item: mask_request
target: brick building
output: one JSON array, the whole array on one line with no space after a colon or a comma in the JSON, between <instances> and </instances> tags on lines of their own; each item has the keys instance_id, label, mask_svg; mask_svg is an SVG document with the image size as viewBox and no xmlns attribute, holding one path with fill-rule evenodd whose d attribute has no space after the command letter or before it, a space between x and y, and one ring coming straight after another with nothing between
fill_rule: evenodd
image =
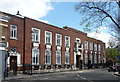
<instances>
[{"instance_id":1,"label":"brick building","mask_svg":"<svg viewBox=\"0 0 120 82\"><path fill-rule=\"evenodd\" d=\"M8 61L8 69L9 71L14 69L14 66L17 65L17 70L19 71L31 69L28 67L32 65L32 67L33 69L38 70L50 69L73 68L71 69L77 68L81 65L88 66L86 65L90 62L89 61L95 66L96 65L100 65L106 62L105 60L106 56L105 51L105 43L101 42L103 41L98 40L88 37L86 33L80 31L67 26L60 28L56 26L44 23L43 22L19 15L13 15L3 12L0 12L0 14L2 13L2 15L6 15L10 18L6 24L6 35L4 35L1 37L5 36L6 38L6 42L8 42L8 50L9 54ZM5 20L0 20L3 21Z\"/></svg>"}]
</instances>

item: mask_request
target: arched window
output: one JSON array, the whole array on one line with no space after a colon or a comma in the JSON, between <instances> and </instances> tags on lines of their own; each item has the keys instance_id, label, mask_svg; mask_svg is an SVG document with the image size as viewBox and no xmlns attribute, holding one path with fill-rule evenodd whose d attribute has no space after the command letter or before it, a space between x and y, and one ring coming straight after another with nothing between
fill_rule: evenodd
<instances>
[{"instance_id":1,"label":"arched window","mask_svg":"<svg viewBox=\"0 0 120 82\"><path fill-rule=\"evenodd\" d=\"M99 53L99 63L101 63L101 55Z\"/></svg>"},{"instance_id":2,"label":"arched window","mask_svg":"<svg viewBox=\"0 0 120 82\"><path fill-rule=\"evenodd\" d=\"M33 50L32 48L32 64L35 65L39 65L40 59L40 54L39 49L34 48Z\"/></svg>"},{"instance_id":3,"label":"arched window","mask_svg":"<svg viewBox=\"0 0 120 82\"><path fill-rule=\"evenodd\" d=\"M56 64L61 64L61 51L56 51Z\"/></svg>"},{"instance_id":4,"label":"arched window","mask_svg":"<svg viewBox=\"0 0 120 82\"><path fill-rule=\"evenodd\" d=\"M95 53L94 56L94 62L96 65L97 61L97 53Z\"/></svg>"},{"instance_id":5,"label":"arched window","mask_svg":"<svg viewBox=\"0 0 120 82\"><path fill-rule=\"evenodd\" d=\"M67 50L65 53L65 64L70 64L70 54Z\"/></svg>"},{"instance_id":6,"label":"arched window","mask_svg":"<svg viewBox=\"0 0 120 82\"><path fill-rule=\"evenodd\" d=\"M85 64L88 64L88 55L85 51Z\"/></svg>"},{"instance_id":7,"label":"arched window","mask_svg":"<svg viewBox=\"0 0 120 82\"><path fill-rule=\"evenodd\" d=\"M93 53L90 53L90 55L91 65L93 62Z\"/></svg>"},{"instance_id":8,"label":"arched window","mask_svg":"<svg viewBox=\"0 0 120 82\"><path fill-rule=\"evenodd\" d=\"M48 48L46 51L45 49L45 64L51 64L51 52Z\"/></svg>"}]
</instances>

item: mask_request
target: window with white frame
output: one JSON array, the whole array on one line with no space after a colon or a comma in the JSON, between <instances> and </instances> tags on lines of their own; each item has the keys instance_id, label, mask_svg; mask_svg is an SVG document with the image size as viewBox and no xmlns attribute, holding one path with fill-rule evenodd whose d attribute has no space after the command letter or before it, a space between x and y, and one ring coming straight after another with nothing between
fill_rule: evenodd
<instances>
[{"instance_id":1,"label":"window with white frame","mask_svg":"<svg viewBox=\"0 0 120 82\"><path fill-rule=\"evenodd\" d=\"M95 53L94 56L94 62L96 65L97 61L97 53Z\"/></svg>"},{"instance_id":2,"label":"window with white frame","mask_svg":"<svg viewBox=\"0 0 120 82\"><path fill-rule=\"evenodd\" d=\"M99 53L99 63L101 63L101 55Z\"/></svg>"},{"instance_id":3,"label":"window with white frame","mask_svg":"<svg viewBox=\"0 0 120 82\"><path fill-rule=\"evenodd\" d=\"M70 37L69 36L65 36L65 47L70 47Z\"/></svg>"},{"instance_id":4,"label":"window with white frame","mask_svg":"<svg viewBox=\"0 0 120 82\"><path fill-rule=\"evenodd\" d=\"M56 64L61 64L61 51L57 50L59 51L56 51Z\"/></svg>"},{"instance_id":5,"label":"window with white frame","mask_svg":"<svg viewBox=\"0 0 120 82\"><path fill-rule=\"evenodd\" d=\"M105 49L103 45L103 47L103 52Z\"/></svg>"},{"instance_id":6,"label":"window with white frame","mask_svg":"<svg viewBox=\"0 0 120 82\"><path fill-rule=\"evenodd\" d=\"M94 47L94 51L97 51L97 44L95 42Z\"/></svg>"},{"instance_id":7,"label":"window with white frame","mask_svg":"<svg viewBox=\"0 0 120 82\"><path fill-rule=\"evenodd\" d=\"M15 25L10 25L10 38L13 39L17 39L17 26Z\"/></svg>"},{"instance_id":8,"label":"window with white frame","mask_svg":"<svg viewBox=\"0 0 120 82\"><path fill-rule=\"evenodd\" d=\"M85 64L88 64L88 55L85 51Z\"/></svg>"},{"instance_id":9,"label":"window with white frame","mask_svg":"<svg viewBox=\"0 0 120 82\"><path fill-rule=\"evenodd\" d=\"M32 28L32 42L39 42L40 44L40 29L34 28Z\"/></svg>"},{"instance_id":10,"label":"window with white frame","mask_svg":"<svg viewBox=\"0 0 120 82\"><path fill-rule=\"evenodd\" d=\"M90 53L90 55L91 65L93 62L93 53Z\"/></svg>"},{"instance_id":11,"label":"window with white frame","mask_svg":"<svg viewBox=\"0 0 120 82\"><path fill-rule=\"evenodd\" d=\"M88 49L88 41L85 41L85 49Z\"/></svg>"},{"instance_id":12,"label":"window with white frame","mask_svg":"<svg viewBox=\"0 0 120 82\"><path fill-rule=\"evenodd\" d=\"M90 42L90 50L93 50L93 44L94 43Z\"/></svg>"},{"instance_id":13,"label":"window with white frame","mask_svg":"<svg viewBox=\"0 0 120 82\"><path fill-rule=\"evenodd\" d=\"M60 34L56 34L56 45L61 46L62 44L62 35Z\"/></svg>"},{"instance_id":14,"label":"window with white frame","mask_svg":"<svg viewBox=\"0 0 120 82\"><path fill-rule=\"evenodd\" d=\"M98 49L99 47L98 51L99 50L100 53L101 49L101 45L99 43Z\"/></svg>"},{"instance_id":15,"label":"window with white frame","mask_svg":"<svg viewBox=\"0 0 120 82\"><path fill-rule=\"evenodd\" d=\"M48 44L52 44L52 32L46 31L45 32L45 43Z\"/></svg>"},{"instance_id":16,"label":"window with white frame","mask_svg":"<svg viewBox=\"0 0 120 82\"><path fill-rule=\"evenodd\" d=\"M70 64L70 54L67 50L65 53L65 64Z\"/></svg>"},{"instance_id":17,"label":"window with white frame","mask_svg":"<svg viewBox=\"0 0 120 82\"><path fill-rule=\"evenodd\" d=\"M51 50L47 49L46 51L45 49L45 64L51 64Z\"/></svg>"},{"instance_id":18,"label":"window with white frame","mask_svg":"<svg viewBox=\"0 0 120 82\"><path fill-rule=\"evenodd\" d=\"M32 48L32 64L35 65L39 65L40 59L40 54L39 49L34 48L33 50Z\"/></svg>"}]
</instances>

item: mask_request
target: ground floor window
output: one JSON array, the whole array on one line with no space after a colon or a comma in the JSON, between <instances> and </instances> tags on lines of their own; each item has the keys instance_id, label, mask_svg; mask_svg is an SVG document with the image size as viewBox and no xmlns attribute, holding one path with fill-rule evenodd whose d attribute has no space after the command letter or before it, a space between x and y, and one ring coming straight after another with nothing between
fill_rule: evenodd
<instances>
[{"instance_id":1,"label":"ground floor window","mask_svg":"<svg viewBox=\"0 0 120 82\"><path fill-rule=\"evenodd\" d=\"M39 63L40 58L40 54L39 49L34 48L33 50L32 48L32 64L34 65L38 65Z\"/></svg>"},{"instance_id":2,"label":"ground floor window","mask_svg":"<svg viewBox=\"0 0 120 82\"><path fill-rule=\"evenodd\" d=\"M88 64L88 55L89 54L85 53L85 64Z\"/></svg>"},{"instance_id":3,"label":"ground floor window","mask_svg":"<svg viewBox=\"0 0 120 82\"><path fill-rule=\"evenodd\" d=\"M101 63L101 55L99 53L99 63Z\"/></svg>"},{"instance_id":4,"label":"ground floor window","mask_svg":"<svg viewBox=\"0 0 120 82\"><path fill-rule=\"evenodd\" d=\"M45 49L45 64L51 64L51 58L52 60L51 55L51 50L47 49L46 51Z\"/></svg>"},{"instance_id":5,"label":"ground floor window","mask_svg":"<svg viewBox=\"0 0 120 82\"><path fill-rule=\"evenodd\" d=\"M56 51L56 64L61 64L61 51Z\"/></svg>"},{"instance_id":6,"label":"ground floor window","mask_svg":"<svg viewBox=\"0 0 120 82\"><path fill-rule=\"evenodd\" d=\"M67 50L65 53L65 64L70 64L70 54Z\"/></svg>"},{"instance_id":7,"label":"ground floor window","mask_svg":"<svg viewBox=\"0 0 120 82\"><path fill-rule=\"evenodd\" d=\"M97 61L97 53L95 53L94 56L94 62L96 65Z\"/></svg>"},{"instance_id":8,"label":"ground floor window","mask_svg":"<svg viewBox=\"0 0 120 82\"><path fill-rule=\"evenodd\" d=\"M91 64L93 64L93 53L90 53L90 56Z\"/></svg>"}]
</instances>

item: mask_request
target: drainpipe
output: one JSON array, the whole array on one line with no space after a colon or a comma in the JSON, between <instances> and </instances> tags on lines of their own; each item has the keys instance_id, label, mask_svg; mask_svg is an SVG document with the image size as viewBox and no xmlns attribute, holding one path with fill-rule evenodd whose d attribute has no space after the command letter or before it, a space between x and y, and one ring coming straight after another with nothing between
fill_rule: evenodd
<instances>
[{"instance_id":1,"label":"drainpipe","mask_svg":"<svg viewBox=\"0 0 120 82\"><path fill-rule=\"evenodd\" d=\"M23 74L25 74L25 16L24 18L24 27L23 40Z\"/></svg>"}]
</instances>

